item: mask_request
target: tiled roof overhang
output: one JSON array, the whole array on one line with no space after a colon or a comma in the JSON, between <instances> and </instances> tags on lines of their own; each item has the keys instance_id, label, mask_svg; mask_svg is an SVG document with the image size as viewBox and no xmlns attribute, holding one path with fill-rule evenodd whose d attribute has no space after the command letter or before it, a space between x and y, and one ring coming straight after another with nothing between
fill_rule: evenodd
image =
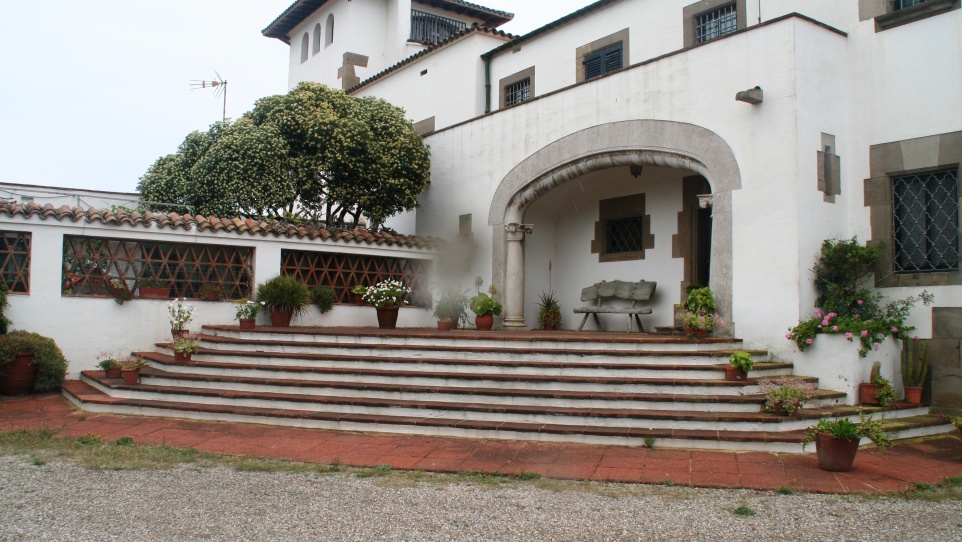
<instances>
[{"instance_id":1,"label":"tiled roof overhang","mask_svg":"<svg viewBox=\"0 0 962 542\"><path fill-rule=\"evenodd\" d=\"M12 202L0 202L0 216L10 216L37 217L44 220L51 218L61 221L69 220L76 222L99 223L123 227L154 226L160 229L204 231L293 238L350 244L360 244L431 250L438 248L443 242L440 238L403 235L384 231L375 232L359 229L344 231L333 230L313 225L296 225L285 223L273 223L242 218L222 218L189 214L99 210L66 206L58 207L48 204L41 206L36 203L21 204Z\"/></svg>"}]
</instances>

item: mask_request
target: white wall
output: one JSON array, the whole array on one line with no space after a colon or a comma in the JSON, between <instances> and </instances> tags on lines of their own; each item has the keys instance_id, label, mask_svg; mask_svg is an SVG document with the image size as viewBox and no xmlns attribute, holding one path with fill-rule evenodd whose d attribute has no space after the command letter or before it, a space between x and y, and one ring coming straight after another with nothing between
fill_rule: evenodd
<instances>
[{"instance_id":1,"label":"white wall","mask_svg":"<svg viewBox=\"0 0 962 542\"><path fill-rule=\"evenodd\" d=\"M431 186L422 194L418 220L418 234L443 234L450 231L459 214L473 214L476 245L483 249L473 261L472 275L491 276L491 230L486 225L489 203L500 181L520 162L548 144L574 132L599 124L634 119L661 119L696 124L715 132L731 147L740 169L742 189L733 192L733 317L737 336L768 342L783 336L785 328L799 320L799 230L798 207L792 196L799 182L797 162L795 56L795 26L804 25L829 32L800 19L790 19L619 73L497 113L428 137L433 156ZM753 106L734 100L736 92L757 85L765 89L765 103ZM526 286L526 316L544 286L529 282ZM666 224L659 222L657 228L676 228L675 217ZM593 282L593 274L571 282Z\"/></svg>"},{"instance_id":2,"label":"white wall","mask_svg":"<svg viewBox=\"0 0 962 542\"><path fill-rule=\"evenodd\" d=\"M487 33L476 32L414 61L355 92L355 97L376 96L404 108L409 119L416 122L435 116L435 129L441 129L484 113L484 67L480 57L482 53L504 42L504 39Z\"/></svg>"},{"instance_id":3,"label":"white wall","mask_svg":"<svg viewBox=\"0 0 962 542\"><path fill-rule=\"evenodd\" d=\"M167 301L137 299L118 306L113 299L61 295L63 235L83 235L97 237L162 240L171 242L254 247L254 281L259 284L280 273L280 257L282 249L332 251L393 257L433 260L438 254L428 250L405 249L303 240L222 232L218 233L162 229L155 227L116 226L92 223L4 216L0 217L0 228L4 231L31 231L30 294L9 294L10 307L6 314L13 322L13 328L36 332L54 339L70 361L69 374L75 376L81 371L95 368L99 353L127 354L139 350L153 350L155 342L170 342ZM337 304L332 311L322 315L313 306L294 325L326 325L372 327L377 325L374 310L368 307ZM234 324L235 309L230 301L209 302L192 300L196 315L189 328L198 332L203 324ZM432 311L419 308L406 308L401 311L398 326L415 327L434 325ZM261 322L268 322L263 314Z\"/></svg>"}]
</instances>

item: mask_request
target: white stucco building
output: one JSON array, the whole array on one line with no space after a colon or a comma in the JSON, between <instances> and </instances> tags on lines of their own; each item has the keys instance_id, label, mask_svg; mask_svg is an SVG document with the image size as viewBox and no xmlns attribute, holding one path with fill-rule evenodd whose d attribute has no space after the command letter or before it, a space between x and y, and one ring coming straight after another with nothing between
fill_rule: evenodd
<instances>
[{"instance_id":1,"label":"white stucco building","mask_svg":"<svg viewBox=\"0 0 962 542\"><path fill-rule=\"evenodd\" d=\"M837 237L885 243L887 268L875 278L887 297L900 298L928 289L935 297L935 307L917 307L911 321L922 337L932 338L934 391L949 403L962 403L962 372L957 348L962 331L962 277L959 254L958 170L962 155L962 11L957 0L601 0L520 37L497 30L512 14L457 0L297 0L262 32L291 45L289 85L314 80L359 96L378 96L404 108L432 148L431 186L422 194L420 210L392 224L404 232L466 240L471 256L463 272L465 288L477 274L503 288L506 328L534 326L538 294L554 289L566 310L565 328L578 325L569 309L579 304L580 289L600 280L651 280L659 283L648 326L670 325L686 284L710 284L731 333L782 358L793 358L793 344L783 338L786 328L811 313L816 293L809 273L823 239Z\"/></svg>"}]
</instances>

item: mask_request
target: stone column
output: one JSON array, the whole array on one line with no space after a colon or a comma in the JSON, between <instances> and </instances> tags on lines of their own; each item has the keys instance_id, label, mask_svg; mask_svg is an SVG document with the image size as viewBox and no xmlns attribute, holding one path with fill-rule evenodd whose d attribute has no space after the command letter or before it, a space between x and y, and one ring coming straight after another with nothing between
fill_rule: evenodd
<instances>
[{"instance_id":1,"label":"stone column","mask_svg":"<svg viewBox=\"0 0 962 542\"><path fill-rule=\"evenodd\" d=\"M505 269L504 308L503 329L508 330L522 330L527 329L524 317L524 252L523 243L525 235L533 233L533 226L528 224L510 223L505 225L506 256Z\"/></svg>"}]
</instances>

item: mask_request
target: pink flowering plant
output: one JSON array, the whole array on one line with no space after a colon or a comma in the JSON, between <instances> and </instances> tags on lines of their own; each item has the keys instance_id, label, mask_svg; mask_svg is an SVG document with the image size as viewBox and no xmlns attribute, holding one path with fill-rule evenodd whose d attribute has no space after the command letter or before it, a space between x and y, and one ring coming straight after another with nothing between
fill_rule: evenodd
<instances>
[{"instance_id":1,"label":"pink flowering plant","mask_svg":"<svg viewBox=\"0 0 962 542\"><path fill-rule=\"evenodd\" d=\"M880 247L862 247L854 237L850 240L827 240L823 243L820 257L815 266L816 284L821 294L818 301L821 308L816 308L812 317L788 329L786 338L795 342L801 352L811 345L818 334L842 334L849 342L860 341L859 355L864 358L871 350L878 350L885 338L890 337L900 340L908 340L915 328L905 323L913 306L920 300L925 306L932 302L933 296L926 291L917 295L883 304L881 294L867 289L860 284L872 270L880 255Z\"/></svg>"}]
</instances>

